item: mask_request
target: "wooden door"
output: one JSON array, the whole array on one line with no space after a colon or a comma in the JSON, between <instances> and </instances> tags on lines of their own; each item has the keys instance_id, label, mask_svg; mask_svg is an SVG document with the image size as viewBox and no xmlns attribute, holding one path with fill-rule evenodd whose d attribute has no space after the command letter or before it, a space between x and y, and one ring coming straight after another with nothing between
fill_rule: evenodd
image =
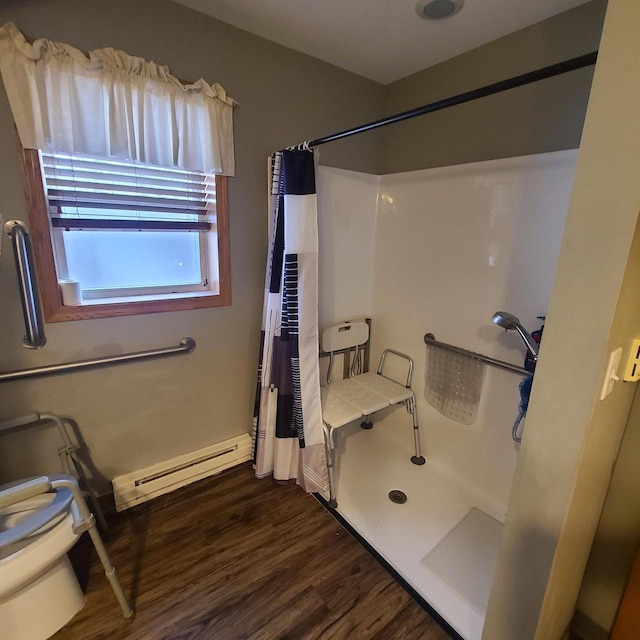
<instances>
[{"instance_id":1,"label":"wooden door","mask_svg":"<svg viewBox=\"0 0 640 640\"><path fill-rule=\"evenodd\" d=\"M618 612L616 617L611 635L609 640L638 640L640 637L640 549L636 555L630 578L624 592Z\"/></svg>"}]
</instances>

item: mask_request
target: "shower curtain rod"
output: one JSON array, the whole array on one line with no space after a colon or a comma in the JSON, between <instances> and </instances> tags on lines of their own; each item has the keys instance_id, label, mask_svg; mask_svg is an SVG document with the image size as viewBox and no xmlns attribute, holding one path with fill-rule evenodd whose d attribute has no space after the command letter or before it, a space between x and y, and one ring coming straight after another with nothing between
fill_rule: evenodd
<instances>
[{"instance_id":1,"label":"shower curtain rod","mask_svg":"<svg viewBox=\"0 0 640 640\"><path fill-rule=\"evenodd\" d=\"M299 146L314 147L385 126L444 109L535 82L595 64L597 59L598 51L593 52L504 80L447 98L385 118L381 119L347 130L310 141Z\"/></svg>"}]
</instances>

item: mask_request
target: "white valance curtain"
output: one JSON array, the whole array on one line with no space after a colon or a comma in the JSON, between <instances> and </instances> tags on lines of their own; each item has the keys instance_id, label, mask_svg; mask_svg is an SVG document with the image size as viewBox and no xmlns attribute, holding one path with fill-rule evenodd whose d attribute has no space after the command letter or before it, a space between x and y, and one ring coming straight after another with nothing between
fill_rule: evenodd
<instances>
[{"instance_id":1,"label":"white valance curtain","mask_svg":"<svg viewBox=\"0 0 640 640\"><path fill-rule=\"evenodd\" d=\"M149 164L234 175L233 110L235 103L218 84L210 85L202 79L193 84L185 85L172 75L168 68L110 48L91 51L88 55L69 45L41 39L30 44L12 22L0 27L0 69L23 147L49 151L117 157Z\"/></svg>"}]
</instances>

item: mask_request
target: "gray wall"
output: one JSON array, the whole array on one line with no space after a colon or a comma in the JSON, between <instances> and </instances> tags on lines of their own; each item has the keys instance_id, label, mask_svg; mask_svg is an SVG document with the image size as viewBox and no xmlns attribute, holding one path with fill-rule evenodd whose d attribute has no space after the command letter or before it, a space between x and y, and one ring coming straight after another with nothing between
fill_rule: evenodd
<instances>
[{"instance_id":1,"label":"gray wall","mask_svg":"<svg viewBox=\"0 0 640 640\"><path fill-rule=\"evenodd\" d=\"M590 67L398 124L382 130L382 174L558 150L578 147L594 68ZM590 52L598 48L607 0L596 0L536 24L386 86L384 114L397 113Z\"/></svg>"},{"instance_id":2,"label":"gray wall","mask_svg":"<svg viewBox=\"0 0 640 640\"><path fill-rule=\"evenodd\" d=\"M230 180L230 214L233 306L229 307L118 318L49 324L47 347L35 353L19 346L23 332L13 259L6 241L0 265L0 300L0 371L178 344L182 336L193 336L199 345L192 355L0 386L0 420L39 409L75 418L102 479L99 490L109 490L108 480L119 474L246 432L250 428L256 372L266 249L266 158L271 151L376 118L380 111L381 85L251 35L166 0L54 0L6 2L0 7L0 24L13 20L28 38L44 37L65 42L86 50L109 46L168 65L175 75L186 80L204 79L220 82L239 105L235 112L236 177ZM7 479L58 468L55 452L60 443L45 430L22 435L0 437L0 477ZM0 213L6 218L26 218L12 119L4 91L0 90ZM324 164L376 173L376 136L369 136L323 149Z\"/></svg>"}]
</instances>

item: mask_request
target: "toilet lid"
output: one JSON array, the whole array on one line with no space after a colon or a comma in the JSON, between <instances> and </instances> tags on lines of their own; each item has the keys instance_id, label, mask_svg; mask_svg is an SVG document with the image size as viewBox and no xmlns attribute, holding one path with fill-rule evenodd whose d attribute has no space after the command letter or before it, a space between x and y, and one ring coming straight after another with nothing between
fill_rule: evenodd
<instances>
[{"instance_id":1,"label":"toilet lid","mask_svg":"<svg viewBox=\"0 0 640 640\"><path fill-rule=\"evenodd\" d=\"M63 488L58 488L55 492L53 499L45 506L34 511L29 514L22 517L15 523L4 530L0 530L0 548L13 544L32 534L49 523L68 508L72 500L72 495L69 489ZM0 512L0 529L4 529L2 518ZM11 507L19 506L19 503Z\"/></svg>"}]
</instances>

